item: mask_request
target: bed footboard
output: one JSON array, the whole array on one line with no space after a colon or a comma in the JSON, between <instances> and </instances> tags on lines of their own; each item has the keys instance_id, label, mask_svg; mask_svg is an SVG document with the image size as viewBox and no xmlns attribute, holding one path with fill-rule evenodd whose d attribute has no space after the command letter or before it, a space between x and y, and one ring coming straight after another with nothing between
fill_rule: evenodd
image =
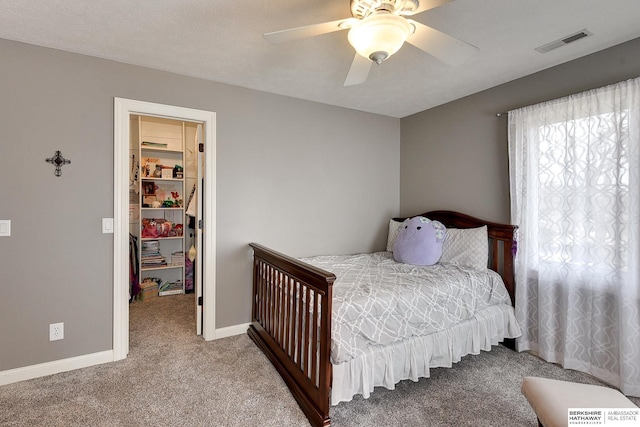
<instances>
[{"instance_id":1,"label":"bed footboard","mask_svg":"<svg viewBox=\"0 0 640 427\"><path fill-rule=\"evenodd\" d=\"M313 426L326 426L330 425L329 408L329 396L332 372L330 360L332 286L336 278L333 274L317 268L258 244L250 243L254 253L253 277L252 319L248 334L275 366Z\"/></svg>"}]
</instances>

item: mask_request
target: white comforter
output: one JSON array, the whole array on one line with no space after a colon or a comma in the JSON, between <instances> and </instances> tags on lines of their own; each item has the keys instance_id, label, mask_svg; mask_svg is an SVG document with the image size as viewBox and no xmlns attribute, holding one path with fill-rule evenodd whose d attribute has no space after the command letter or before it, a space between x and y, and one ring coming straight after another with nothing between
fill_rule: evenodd
<instances>
[{"instance_id":1,"label":"white comforter","mask_svg":"<svg viewBox=\"0 0 640 427\"><path fill-rule=\"evenodd\" d=\"M447 264L439 264L421 267L398 263L393 260L390 252L376 252L378 253L343 256L319 256L302 259L306 262L334 273L337 277L333 289L331 361L334 365L350 360L367 351L370 346L391 344L413 336L422 336L441 331L472 317L479 311L491 305L510 305L510 299L500 276L491 270L479 270Z\"/></svg>"}]
</instances>

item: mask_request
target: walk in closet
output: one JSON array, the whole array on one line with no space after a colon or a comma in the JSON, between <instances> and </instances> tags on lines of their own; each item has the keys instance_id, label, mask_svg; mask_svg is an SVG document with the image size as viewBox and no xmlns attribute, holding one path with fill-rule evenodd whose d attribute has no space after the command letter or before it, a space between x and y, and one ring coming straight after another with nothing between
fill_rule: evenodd
<instances>
[{"instance_id":1,"label":"walk in closet","mask_svg":"<svg viewBox=\"0 0 640 427\"><path fill-rule=\"evenodd\" d=\"M195 188L197 177L197 137L198 129L195 123L156 117L132 115L130 125L130 186L129 190L130 224L130 298L144 301L152 298L191 292L194 288L193 276L194 272L195 245L193 228L195 224L196 209Z\"/></svg>"}]
</instances>

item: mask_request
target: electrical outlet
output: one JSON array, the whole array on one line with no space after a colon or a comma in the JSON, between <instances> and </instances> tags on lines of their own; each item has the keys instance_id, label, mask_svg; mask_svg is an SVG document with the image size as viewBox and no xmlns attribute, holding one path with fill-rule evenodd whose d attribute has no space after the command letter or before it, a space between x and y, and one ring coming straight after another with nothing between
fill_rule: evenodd
<instances>
[{"instance_id":1,"label":"electrical outlet","mask_svg":"<svg viewBox=\"0 0 640 427\"><path fill-rule=\"evenodd\" d=\"M55 324L50 324L49 335L50 341L61 340L64 338L64 323L53 323Z\"/></svg>"}]
</instances>

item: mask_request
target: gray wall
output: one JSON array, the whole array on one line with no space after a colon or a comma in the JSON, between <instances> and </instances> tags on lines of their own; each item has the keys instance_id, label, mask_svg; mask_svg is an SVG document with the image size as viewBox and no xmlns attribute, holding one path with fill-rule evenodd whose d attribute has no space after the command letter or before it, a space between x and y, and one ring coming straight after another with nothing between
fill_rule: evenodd
<instances>
[{"instance_id":1,"label":"gray wall","mask_svg":"<svg viewBox=\"0 0 640 427\"><path fill-rule=\"evenodd\" d=\"M0 219L12 219L12 237L0 237L0 371L112 349L112 235L101 234L101 218L113 216L113 96L213 111L217 113L217 327L231 326L249 321L250 253L246 244L254 240L295 256L325 253L351 253L384 248L388 218L399 213L408 215L441 208L461 210L494 221L509 221L509 205L506 118L495 118L495 113L640 76L640 39L609 49L400 120L322 105L148 69L2 40L0 44ZM72 161L60 178L53 177L53 166L43 161L57 150ZM48 324L65 322L65 340L48 342Z\"/></svg>"},{"instance_id":2,"label":"gray wall","mask_svg":"<svg viewBox=\"0 0 640 427\"><path fill-rule=\"evenodd\" d=\"M250 241L256 241L295 256L325 253L350 253L384 249L387 222L399 209L400 120L309 102L0 39L0 219L12 219L12 237L0 237L0 371L112 349L112 235L101 233L101 217L113 217L113 97L121 97L217 112L217 328L250 321ZM44 161L58 150L71 161L59 179L53 176L54 167ZM65 340L48 342L48 324L56 322L65 323Z\"/></svg>"},{"instance_id":3,"label":"gray wall","mask_svg":"<svg viewBox=\"0 0 640 427\"><path fill-rule=\"evenodd\" d=\"M496 118L497 113L591 89L640 76L640 38L620 45L525 77L405 118L401 122L401 215L411 215L433 209L445 209L460 210L485 219L502 222L510 222L507 129L507 116Z\"/></svg>"}]
</instances>

